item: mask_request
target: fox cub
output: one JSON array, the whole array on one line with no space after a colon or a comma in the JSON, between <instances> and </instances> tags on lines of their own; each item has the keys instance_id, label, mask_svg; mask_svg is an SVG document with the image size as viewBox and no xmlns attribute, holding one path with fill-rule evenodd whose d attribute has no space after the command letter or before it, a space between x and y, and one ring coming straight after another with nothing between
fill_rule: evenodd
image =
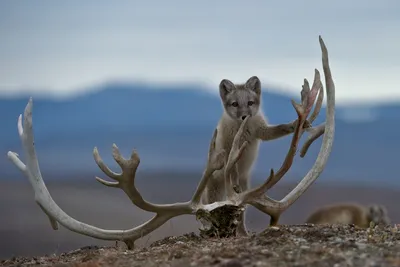
<instances>
[{"instance_id":1,"label":"fox cub","mask_svg":"<svg viewBox=\"0 0 400 267\"><path fill-rule=\"evenodd\" d=\"M230 80L224 79L220 82L219 88L219 92L224 110L217 126L218 133L216 139L216 149L224 149L228 156L232 146L233 140L243 120L249 115L244 136L240 142L248 141L248 144L236 165L235 181L241 191L246 191L249 187L249 181L253 164L258 154L260 141L266 141L280 138L289 134L293 133L297 120L291 122L286 124L273 125L269 125L266 116L262 113L261 92L261 83L258 77L254 76L247 80L245 84L234 84ZM226 196L225 189L224 170L215 171L207 186L202 199L203 203L206 204L224 200ZM247 234L244 224L243 213L239 223L239 234Z\"/></svg>"}]
</instances>

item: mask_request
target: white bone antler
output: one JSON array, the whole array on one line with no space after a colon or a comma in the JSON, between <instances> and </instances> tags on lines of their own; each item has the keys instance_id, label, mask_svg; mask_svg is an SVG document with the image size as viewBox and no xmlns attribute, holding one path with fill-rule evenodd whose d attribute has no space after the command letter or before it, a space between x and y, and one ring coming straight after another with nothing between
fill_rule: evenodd
<instances>
[{"instance_id":1,"label":"white bone antler","mask_svg":"<svg viewBox=\"0 0 400 267\"><path fill-rule=\"evenodd\" d=\"M314 165L301 182L281 201L274 200L264 195L265 191L280 179L289 169L296 151L299 138L303 132L303 126L315 100L318 89L320 93L313 115L308 119L311 123L319 111L323 96L322 87L318 85L319 76L317 70L313 88L309 90L306 83L303 87L301 105L292 102L298 114L298 121L291 146L279 175L275 176L273 170L267 181L262 185L254 189L238 194L234 194L228 200L204 205L200 203L200 198L210 177L214 171L224 168L225 151L215 151L215 142L218 130L215 130L210 144L206 168L195 192L191 200L186 202L170 204L155 204L145 201L135 186L135 174L140 162L139 155L134 150L129 159L123 158L115 144L113 148L113 157L121 168L122 173L116 173L110 170L103 162L96 147L93 152L95 161L101 170L116 182L111 182L95 177L98 181L106 186L120 188L128 195L134 205L142 209L156 214L152 219L134 228L127 230L106 230L78 221L67 214L55 203L47 189L41 174L34 146L32 119L32 110L33 102L31 97L25 109L23 123L21 114L18 119L18 129L27 163L26 165L19 159L16 153L9 151L7 157L28 177L35 194L35 200L49 218L53 229L58 229L58 222L69 230L98 239L109 240L120 240L125 242L129 249L133 247L134 241L148 234L165 223L171 218L186 214L195 214L201 210L210 211L228 204L237 206L245 204L249 204L270 215L272 219L276 218L298 199L319 176L325 167L333 143L334 129L335 90L329 66L327 50L320 36L320 43L322 51L322 59L325 76L327 95L327 118L324 127L320 126L311 135L311 139L315 140L324 133L321 150ZM238 143L248 119L245 119L236 135L226 168L231 168L240 156L241 147Z\"/></svg>"},{"instance_id":2,"label":"white bone antler","mask_svg":"<svg viewBox=\"0 0 400 267\"><path fill-rule=\"evenodd\" d=\"M280 201L275 200L269 197L265 196L265 192L276 184L287 172L290 168L297 150L297 145L304 130L303 126L312 108L319 91L319 96L313 113L309 118L308 122L312 123L315 119L320 111L323 99L323 88L318 70L315 70L314 82L311 91L309 88L308 82L305 78L301 97L302 103L298 104L292 100L292 103L298 115L298 122L295 129L290 147L285 159L279 171L275 174L272 169L269 177L263 184L254 189L238 194L233 194L232 198L238 205L249 204L266 213L271 216L271 225L275 225L279 221L279 216L299 198L319 176L325 167L332 148L335 128L335 88L330 69L327 49L321 37L319 39L322 52L322 61L325 79L327 94L327 99L326 122L314 128L306 129L311 133L302 150L301 156L303 157L311 143L324 134L320 151L312 168L296 187ZM243 122L233 142L232 149L228 158L225 172L231 172L240 155L240 151L246 146L246 142L239 147L239 140L247 120L247 117Z\"/></svg>"},{"instance_id":3,"label":"white bone antler","mask_svg":"<svg viewBox=\"0 0 400 267\"><path fill-rule=\"evenodd\" d=\"M133 204L144 210L157 213L152 219L141 225L128 230L106 230L89 225L76 220L67 214L55 203L47 189L41 174L34 146L33 130L32 125L32 110L33 102L31 97L25 109L23 125L22 124L22 114L18 119L18 127L19 133L27 160L26 166L19 158L16 153L9 151L8 156L11 161L28 177L35 194L35 200L49 218L52 226L54 230L58 229L58 222L69 230L99 239L108 240L120 240L126 242L128 247L132 247L135 240L146 235L162 225L171 218L185 214L194 214L200 209L211 210L218 206L218 204L200 205L200 197L208 180L213 172L222 168L224 164L224 157L225 151L215 151L215 141L218 130L215 130L210 146L207 167L191 201L180 203L161 205L153 204L144 200L136 188L134 183L135 179L135 173L140 161L138 154L134 150L129 160L123 158L115 144L113 154L115 160L120 166L122 170L121 174L114 173L104 164L99 155L96 147L94 150L94 157L97 164L104 173L119 182L108 182L96 177L99 182L108 186L117 187L121 188L129 197Z\"/></svg>"}]
</instances>

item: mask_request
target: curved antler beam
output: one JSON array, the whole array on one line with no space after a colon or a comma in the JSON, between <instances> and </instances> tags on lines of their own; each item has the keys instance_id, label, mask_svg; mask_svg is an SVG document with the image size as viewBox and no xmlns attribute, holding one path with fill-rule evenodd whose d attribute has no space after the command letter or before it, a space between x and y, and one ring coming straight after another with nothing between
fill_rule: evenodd
<instances>
[{"instance_id":1,"label":"curved antler beam","mask_svg":"<svg viewBox=\"0 0 400 267\"><path fill-rule=\"evenodd\" d=\"M293 190L280 201L275 200L265 195L265 192L278 182L287 172L291 166L297 150L299 139L304 130L302 125L306 122L306 118L311 110L319 90L320 93L314 111L310 118L309 122L314 121L320 110L322 103L323 95L319 72L315 69L314 83L311 90L306 79L304 82L303 89L301 93L302 99L302 104L292 103L298 115L298 123L295 129L289 151L280 170L276 173L272 170L267 180L261 185L255 188L234 196L235 201L238 205L249 204L255 207L261 211L271 216L271 225L276 225L280 215L296 201L320 175L324 169L329 157L332 148L335 130L335 88L330 69L327 49L320 35L319 40L322 53L322 63L325 76L325 80L327 95L326 122L316 127L309 130L311 134L303 147L301 156L303 157L311 143L323 134L324 135L320 151L314 164L307 174ZM239 147L233 146L229 156L231 162L235 162L237 158ZM231 166L228 161L227 167ZM240 133L234 137L236 139Z\"/></svg>"},{"instance_id":2,"label":"curved antler beam","mask_svg":"<svg viewBox=\"0 0 400 267\"><path fill-rule=\"evenodd\" d=\"M49 218L53 229L57 231L59 223L66 228L74 232L99 239L106 240L119 240L124 241L131 247L134 241L146 235L162 225L171 218L185 214L194 214L200 209L207 210L211 210L225 203L215 203L208 205L200 205L200 196L204 190L204 186L207 182L213 172L222 168L224 164L223 160L225 151L215 151L215 139L217 134L217 130L215 130L210 146L207 166L200 183L196 190L192 200L187 202L161 205L153 204L145 201L135 187L134 182L135 172L139 164L139 155L134 151L130 159L123 158L114 144L114 157L123 170L121 174L114 173L103 163L95 147L94 152L95 161L103 172L109 176L119 181L115 183L107 182L99 178L96 179L109 186L118 187L124 190L131 199L132 203L145 210L157 213L153 218L143 224L131 229L125 230L108 230L100 228L84 223L73 218L63 211L52 198L43 180L34 146L34 142L32 120L32 113L33 101L31 97L24 111L24 120L22 124L22 114L18 119L18 129L20 137L26 157L26 165L20 160L17 153L9 151L7 156L23 174L28 177L35 194L35 201Z\"/></svg>"},{"instance_id":3,"label":"curved antler beam","mask_svg":"<svg viewBox=\"0 0 400 267\"><path fill-rule=\"evenodd\" d=\"M322 62L325 78L327 98L326 119L324 134L320 151L314 164L307 174L293 190L280 201L276 201L271 198L264 196L260 198L254 198L249 200L249 204L253 205L258 209L271 215L271 217L278 216L294 203L309 187L320 175L324 169L330 155L333 143L335 130L335 88L329 64L328 51L320 35L319 40L322 53Z\"/></svg>"}]
</instances>

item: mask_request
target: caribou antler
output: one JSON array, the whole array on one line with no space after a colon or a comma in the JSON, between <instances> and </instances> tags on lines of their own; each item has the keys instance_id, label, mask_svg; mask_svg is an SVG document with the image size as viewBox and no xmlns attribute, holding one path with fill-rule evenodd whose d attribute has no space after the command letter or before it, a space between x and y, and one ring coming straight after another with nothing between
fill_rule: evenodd
<instances>
[{"instance_id":1,"label":"caribou antler","mask_svg":"<svg viewBox=\"0 0 400 267\"><path fill-rule=\"evenodd\" d=\"M310 133L300 152L300 157L304 157L312 143L320 137L325 131L325 122L315 127L311 127L306 129L305 130ZM320 78L319 71L317 75L317 69L314 79L314 83L312 87L316 86L320 86L318 94L318 98L313 112L310 116L308 120L309 123L312 124L316 118L318 116L322 106L324 96L324 92L322 82L321 84ZM308 79L304 79L304 83L302 88L303 88L301 93L302 99L302 103L305 97L310 93L309 84L307 80ZM300 137L304 133L304 128L300 133ZM320 37L320 42L324 43ZM316 81L319 84L315 85Z\"/></svg>"},{"instance_id":2,"label":"caribou antler","mask_svg":"<svg viewBox=\"0 0 400 267\"><path fill-rule=\"evenodd\" d=\"M321 149L315 164L302 181L281 201L277 201L264 195L269 186L279 180L272 170L269 179L262 185L254 189L239 193L234 193L228 200L204 205L200 203L200 198L210 177L214 171L224 168L225 150L216 151L215 144L217 130L215 130L209 148L208 159L204 173L191 200L186 202L170 204L155 204L145 201L135 186L135 174L140 162L139 155L134 150L128 160L124 158L115 144L113 148L113 157L122 169L121 173L116 173L110 170L103 162L96 147L93 152L95 161L101 170L115 182L106 181L100 178L96 177L99 182L107 186L122 189L130 199L132 203L142 209L156 214L152 219L134 228L126 230L106 230L78 221L67 214L55 203L47 189L41 174L34 146L32 119L32 112L33 102L31 97L25 109L23 123L21 114L18 119L18 129L27 162L25 166L16 153L9 151L8 158L28 177L35 194L35 201L49 218L53 229L58 229L58 223L70 230L81 234L99 239L124 241L130 249L134 246L134 241L150 233L172 218L186 214L196 214L200 211L212 211L225 206L238 206L249 204L270 215L272 219L271 224L292 204L297 200L318 177L325 167L333 143L334 129L335 90L329 66L327 50L320 36L320 41L327 94L327 114L326 123L323 128L324 135ZM317 86L309 91L304 84L302 94L302 105L292 102L296 110L299 118L293 138L291 147L283 165L291 165L297 146L299 138L303 131L303 126L316 98L318 87L320 92L316 107L314 110L315 118L319 111L318 104L323 99L322 87ZM248 119L245 119L236 136L227 164L228 170L239 159L245 145L240 147L238 143ZM319 137L315 132L321 133L319 125L311 135L314 140ZM277 172L284 174L287 170ZM309 120L313 122L313 114Z\"/></svg>"},{"instance_id":3,"label":"caribou antler","mask_svg":"<svg viewBox=\"0 0 400 267\"><path fill-rule=\"evenodd\" d=\"M315 70L314 82L311 91L309 88L308 82L305 78L301 97L302 103L298 104L292 100L292 104L296 111L298 119L289 150L281 167L276 175L272 168L268 178L263 184L255 188L239 194L237 194L232 197L237 205L249 204L266 213L271 216L271 225L277 224L280 215L302 195L308 188L319 176L322 172L328 160L333 142L335 123L334 119L335 115L335 88L330 69L327 49L321 37L319 39L322 52L322 61L325 79L327 94L327 109L326 122L314 128L308 129L311 133L302 150L303 157L311 143L324 134L322 145L316 161L311 169L298 185L286 196L280 202L269 197L265 196L265 192L277 183L287 172L290 168L297 150L297 146L301 136L305 129L303 127L311 110L319 91L319 96L313 113L309 118L308 122L312 123L315 119L320 111L323 99L323 88L318 70ZM246 143L239 147L239 141L240 137L243 133L243 129L248 119L245 119L242 124L233 142L232 148L228 158L225 172L232 172L232 167L237 161L241 150L243 150Z\"/></svg>"},{"instance_id":4,"label":"caribou antler","mask_svg":"<svg viewBox=\"0 0 400 267\"><path fill-rule=\"evenodd\" d=\"M290 148L281 167L275 175L269 177L268 179L262 187L267 190L271 188L285 175L292 165L294 157L297 151L297 147L300 139L304 131L303 126L312 108L316 98L319 90L319 98L313 113L310 117L308 121L311 124L315 119L317 117L320 110L323 99L323 89L322 84L320 80L320 73L316 68L315 71L314 80L311 91L309 88L307 79L304 80L304 84L303 89L301 93L302 99L301 104L297 104L294 100L291 101L293 106L295 109L298 116L298 122L294 131L291 143Z\"/></svg>"},{"instance_id":5,"label":"caribou antler","mask_svg":"<svg viewBox=\"0 0 400 267\"><path fill-rule=\"evenodd\" d=\"M70 230L78 233L99 239L108 240L118 240L123 241L127 244L128 248L132 248L134 241L146 235L162 225L170 219L185 214L194 214L199 210L211 210L225 203L215 203L208 205L204 205L200 204L200 197L208 180L214 171L221 169L224 165L225 151L215 151L215 141L218 130L215 130L210 144L207 165L202 178L191 200L187 202L161 205L151 203L143 199L143 198L135 186L135 174L140 162L139 156L135 150L129 159L123 158L115 144L113 146L113 157L122 169L122 173L118 174L110 170L103 162L98 153L97 148L94 148L94 159L101 170L108 176L118 182L109 182L96 177L99 182L107 186L121 188L128 196L131 200L133 204L146 211L157 213L154 217L144 224L128 230L105 230L76 220L67 214L55 203L46 187L41 174L34 146L33 130L32 123L32 112L33 102L31 97L24 111L24 120L22 124L22 114L18 119L18 128L27 162L26 166L19 158L16 153L9 151L8 156L11 161L28 177L35 194L35 200L49 218L52 226L54 230L58 229L58 223Z\"/></svg>"}]
</instances>

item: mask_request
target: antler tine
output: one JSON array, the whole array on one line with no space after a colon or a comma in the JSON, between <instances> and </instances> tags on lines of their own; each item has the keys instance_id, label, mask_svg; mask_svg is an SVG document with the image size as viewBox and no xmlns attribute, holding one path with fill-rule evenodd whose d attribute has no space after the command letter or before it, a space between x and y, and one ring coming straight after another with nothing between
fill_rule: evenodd
<instances>
[{"instance_id":1,"label":"antler tine","mask_svg":"<svg viewBox=\"0 0 400 267\"><path fill-rule=\"evenodd\" d=\"M305 77L304 82L302 87L301 96L301 102L307 101L307 98L306 97L308 96L310 89L309 83L307 79Z\"/></svg>"},{"instance_id":2,"label":"antler tine","mask_svg":"<svg viewBox=\"0 0 400 267\"><path fill-rule=\"evenodd\" d=\"M324 134L325 130L325 123L323 123L319 125L308 130L309 134L300 152L300 157L302 157L303 158L306 154L308 150L312 143L316 140L322 135Z\"/></svg>"},{"instance_id":3,"label":"antler tine","mask_svg":"<svg viewBox=\"0 0 400 267\"><path fill-rule=\"evenodd\" d=\"M332 77L329 65L328 52L326 47L320 35L319 40L322 53L322 61L325 77L325 81L327 93L327 98L326 121L323 139L320 151L314 164L307 174L293 190L280 201L277 201L262 194L263 195L258 194L259 197L253 195L252 197L245 197L245 194L242 195L243 204L249 204L266 213L271 215L271 225L275 224L281 213L293 204L309 187L319 176L324 169L330 154L332 148L335 130L335 86Z\"/></svg>"},{"instance_id":4,"label":"antler tine","mask_svg":"<svg viewBox=\"0 0 400 267\"><path fill-rule=\"evenodd\" d=\"M187 207L187 203L163 204L154 204L147 201L143 198L141 194L137 189L135 185L136 171L140 163L140 158L137 152L134 149L130 159L125 159L121 154L117 146L113 143L113 156L115 160L122 169L122 173L110 178L114 178L118 182L108 182L96 176L96 180L105 185L108 186L122 189L127 195L130 199L133 204L143 210L151 212L160 213L168 213L172 210L178 210ZM115 174L103 163L99 154L96 148L94 150L94 157L96 162L102 170L106 170L105 174Z\"/></svg>"},{"instance_id":5,"label":"antler tine","mask_svg":"<svg viewBox=\"0 0 400 267\"><path fill-rule=\"evenodd\" d=\"M206 168L193 196L191 201L193 206L197 206L200 202L201 196L203 193L210 178L214 171L222 169L224 165L225 154L225 150L222 150L217 152L215 147L216 139L218 132L216 128L213 133L213 135L212 139L210 143L208 155L208 160Z\"/></svg>"},{"instance_id":6,"label":"antler tine","mask_svg":"<svg viewBox=\"0 0 400 267\"><path fill-rule=\"evenodd\" d=\"M243 141L243 142L240 146L240 142L242 141L245 127L250 117L248 115L242 122L236 134L232 143L232 145L224 171L225 185L226 192L228 198L232 198L232 197L235 193L231 179L232 171L233 173L234 168L236 165L248 143L248 141Z\"/></svg>"},{"instance_id":7,"label":"antler tine","mask_svg":"<svg viewBox=\"0 0 400 267\"><path fill-rule=\"evenodd\" d=\"M48 190L47 189L41 177L41 173L39 167L37 163L37 158L34 147L34 139L32 134L32 111L33 101L31 96L24 111L24 120L22 124L22 114L19 115L17 125L18 131L23 147L25 154L31 155L27 160L27 166L18 158L18 154L10 151L7 153L8 157L28 178L32 186L34 186L37 184L43 184L44 189ZM58 229L58 223L56 219L48 213L44 213L46 214L53 229L56 230ZM40 197L42 196L35 191L35 200L38 205L43 209L40 203ZM30 142L33 146L27 146Z\"/></svg>"},{"instance_id":8,"label":"antler tine","mask_svg":"<svg viewBox=\"0 0 400 267\"><path fill-rule=\"evenodd\" d=\"M93 151L93 156L96 163L102 172L106 174L109 177L115 180L120 181L121 175L112 171L103 161L100 155L99 154L97 147L95 147ZM97 181L104 185L112 187L118 187L118 182L112 182L106 181L98 177L95 177Z\"/></svg>"},{"instance_id":9,"label":"antler tine","mask_svg":"<svg viewBox=\"0 0 400 267\"><path fill-rule=\"evenodd\" d=\"M318 139L323 133L324 135L325 127L325 123L323 123L315 127L313 127L307 128L302 130L301 136L304 132L304 130L308 132L309 134L306 141L304 143L300 153L300 157L303 158L306 154L308 150L308 149L314 141ZM324 96L324 89L322 83L319 91L318 96L313 112L310 116L308 120L309 124L311 125L319 114L320 110L321 110Z\"/></svg>"},{"instance_id":10,"label":"antler tine","mask_svg":"<svg viewBox=\"0 0 400 267\"><path fill-rule=\"evenodd\" d=\"M94 160L100 169L109 177L119 182L112 182L106 181L98 177L95 177L97 181L107 186L112 187L119 187L121 180L123 177L123 173L116 173L109 169L109 167L105 165L102 159L99 154L97 147L95 147L93 151ZM130 159L125 159L121 154L116 144L113 144L113 157L114 159L122 169L128 168L131 172L135 174L138 167L140 163L140 159L136 150L133 150ZM132 177L133 183L135 177Z\"/></svg>"},{"instance_id":11,"label":"antler tine","mask_svg":"<svg viewBox=\"0 0 400 267\"><path fill-rule=\"evenodd\" d=\"M310 116L308 120L312 124L317 117L318 116L322 106L324 95L324 89L322 84L321 82L320 88L318 93L318 97L312 114Z\"/></svg>"},{"instance_id":12,"label":"antler tine","mask_svg":"<svg viewBox=\"0 0 400 267\"><path fill-rule=\"evenodd\" d=\"M301 105L303 108L306 107L306 110L302 110L302 113L304 113L308 115L313 105L309 102L311 101L315 101L316 94L318 93L318 88L319 90L321 86L320 75L319 70L315 69L314 79L313 84L311 90L310 89L309 84L307 79L304 79L304 83L302 87L301 96Z\"/></svg>"},{"instance_id":13,"label":"antler tine","mask_svg":"<svg viewBox=\"0 0 400 267\"><path fill-rule=\"evenodd\" d=\"M301 93L302 97L302 105L297 104L293 99L292 104L296 111L298 115L298 122L296 125L293 135L289 150L278 172L274 175L270 175L264 184L259 187L266 189L264 191L269 189L273 187L287 172L292 166L295 154L296 154L299 141L303 132L303 126L309 113L311 110L316 98L316 94L322 85L320 79L320 75L317 69L315 69L314 82L310 91L306 78L304 81L303 89ZM258 191L260 189L255 189Z\"/></svg>"}]
</instances>

